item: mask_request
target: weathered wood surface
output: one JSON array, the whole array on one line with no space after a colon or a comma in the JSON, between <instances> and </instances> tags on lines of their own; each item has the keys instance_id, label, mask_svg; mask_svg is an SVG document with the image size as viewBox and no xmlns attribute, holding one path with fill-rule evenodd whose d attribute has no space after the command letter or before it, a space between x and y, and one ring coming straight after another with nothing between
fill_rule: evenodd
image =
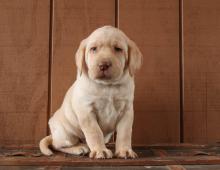
<instances>
[{"instance_id":1,"label":"weathered wood surface","mask_svg":"<svg viewBox=\"0 0 220 170\"><path fill-rule=\"evenodd\" d=\"M115 159L117 158L101 160L90 159L87 155L83 156L75 156L58 152L56 152L53 156L47 157L48 156L43 156L37 148L24 147L19 149L15 147L7 148L0 148L0 165L24 165L47 166L102 166L136 166L171 165L185 165L220 164L220 146L216 145L209 146L205 145L185 145L170 145L158 146L154 145L150 146L139 146L135 147L135 151L139 154L139 158L135 159ZM109 147L113 150L112 146Z\"/></svg>"},{"instance_id":2,"label":"weathered wood surface","mask_svg":"<svg viewBox=\"0 0 220 170\"><path fill-rule=\"evenodd\" d=\"M0 166L0 170L40 170L73 170L71 169L78 170L147 170L145 169L150 170L218 170L220 169L220 165L179 165L169 165L167 166L109 166L101 166L87 167L83 167L65 166Z\"/></svg>"}]
</instances>

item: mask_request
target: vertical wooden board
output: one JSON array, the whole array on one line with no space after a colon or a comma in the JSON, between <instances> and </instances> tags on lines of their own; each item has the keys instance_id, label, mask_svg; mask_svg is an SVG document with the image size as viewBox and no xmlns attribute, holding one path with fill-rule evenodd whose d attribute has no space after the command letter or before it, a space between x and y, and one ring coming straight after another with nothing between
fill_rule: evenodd
<instances>
[{"instance_id":1,"label":"vertical wooden board","mask_svg":"<svg viewBox=\"0 0 220 170\"><path fill-rule=\"evenodd\" d=\"M203 143L212 142L220 141L220 135L219 131L220 127L220 59L220 50L219 46L220 42L220 1L214 0L210 2L205 0L184 0L183 3L184 47L184 92L184 132L185 142Z\"/></svg>"},{"instance_id":2,"label":"vertical wooden board","mask_svg":"<svg viewBox=\"0 0 220 170\"><path fill-rule=\"evenodd\" d=\"M135 118L133 134L133 143L140 144L163 142L179 142L179 133L180 129L179 116L180 118L179 109L179 48L179 20L178 16L179 12L178 1L174 0L125 0L119 0L119 26L129 37L135 41L142 51L144 62L142 68L136 76L136 86L134 106L135 110Z\"/></svg>"},{"instance_id":3,"label":"vertical wooden board","mask_svg":"<svg viewBox=\"0 0 220 170\"><path fill-rule=\"evenodd\" d=\"M46 135L46 124L48 95L48 53L49 21L49 0L1 0L0 3L0 53L0 128L0 145L15 144L36 144L42 136Z\"/></svg>"},{"instance_id":4,"label":"vertical wooden board","mask_svg":"<svg viewBox=\"0 0 220 170\"><path fill-rule=\"evenodd\" d=\"M75 53L81 41L85 38L95 29L104 25L115 25L115 0L84 0L80 1L76 0L54 0L54 13L53 36L53 45L52 68L52 86L51 109L51 115L59 108L62 103L65 93L75 80L76 74L75 57Z\"/></svg>"}]
</instances>

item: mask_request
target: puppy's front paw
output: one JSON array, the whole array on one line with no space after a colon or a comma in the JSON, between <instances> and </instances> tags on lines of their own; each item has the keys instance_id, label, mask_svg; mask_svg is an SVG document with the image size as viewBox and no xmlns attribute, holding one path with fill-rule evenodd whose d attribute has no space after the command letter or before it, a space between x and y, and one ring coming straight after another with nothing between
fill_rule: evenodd
<instances>
[{"instance_id":1,"label":"puppy's front paw","mask_svg":"<svg viewBox=\"0 0 220 170\"><path fill-rule=\"evenodd\" d=\"M138 157L136 153L131 149L121 149L117 151L116 150L115 156L119 158L124 158L125 159L130 158L134 159L132 158L137 158Z\"/></svg>"},{"instance_id":2,"label":"puppy's front paw","mask_svg":"<svg viewBox=\"0 0 220 170\"><path fill-rule=\"evenodd\" d=\"M113 154L112 154L111 150L110 150L106 148L104 149L92 150L89 155L90 158L102 159L106 159L107 157L107 159L112 158Z\"/></svg>"}]
</instances>

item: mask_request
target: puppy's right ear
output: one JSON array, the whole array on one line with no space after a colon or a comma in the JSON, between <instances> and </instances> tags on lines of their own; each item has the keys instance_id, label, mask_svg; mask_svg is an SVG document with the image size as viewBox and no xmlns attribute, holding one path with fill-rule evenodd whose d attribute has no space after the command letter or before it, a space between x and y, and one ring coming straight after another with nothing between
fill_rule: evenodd
<instances>
[{"instance_id":1,"label":"puppy's right ear","mask_svg":"<svg viewBox=\"0 0 220 170\"><path fill-rule=\"evenodd\" d=\"M79 72L79 75L81 75L83 71L84 73L86 70L85 54L86 48L87 39L83 39L85 40L82 40L78 49L75 55L76 65Z\"/></svg>"}]
</instances>

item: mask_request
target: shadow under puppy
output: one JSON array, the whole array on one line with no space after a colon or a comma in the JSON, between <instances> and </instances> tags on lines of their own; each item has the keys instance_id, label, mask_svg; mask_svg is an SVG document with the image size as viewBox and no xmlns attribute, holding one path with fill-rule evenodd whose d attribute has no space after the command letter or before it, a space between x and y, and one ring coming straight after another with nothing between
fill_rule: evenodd
<instances>
[{"instance_id":1,"label":"shadow under puppy","mask_svg":"<svg viewBox=\"0 0 220 170\"><path fill-rule=\"evenodd\" d=\"M136 153L132 150L131 142L133 118L134 114L133 108L134 90L134 73L136 69L140 68L142 60L142 55L135 43L131 40L120 30L111 26L105 26L95 30L90 36L82 41L76 54L77 75L77 79L67 92L62 105L49 120L49 124L51 135L47 136L40 141L40 149L43 154L48 155L54 154L49 148L49 144L56 150L67 153L77 155L89 153L90 158L112 158L113 154L105 145L111 138L113 132L117 131L115 156L121 158L133 158L137 157Z\"/></svg>"}]
</instances>

